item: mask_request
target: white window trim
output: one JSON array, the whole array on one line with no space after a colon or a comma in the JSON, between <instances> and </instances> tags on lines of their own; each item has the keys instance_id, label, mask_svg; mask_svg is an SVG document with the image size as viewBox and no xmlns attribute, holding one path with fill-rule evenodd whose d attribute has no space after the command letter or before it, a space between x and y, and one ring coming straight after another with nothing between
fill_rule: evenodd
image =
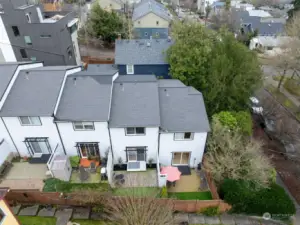
<instances>
[{"instance_id":1,"label":"white window trim","mask_svg":"<svg viewBox=\"0 0 300 225\"><path fill-rule=\"evenodd\" d=\"M126 73L129 74L134 74L134 65L126 65ZM132 67L132 71L130 73L129 68L130 67Z\"/></svg>"},{"instance_id":2,"label":"white window trim","mask_svg":"<svg viewBox=\"0 0 300 225\"><path fill-rule=\"evenodd\" d=\"M35 117L39 119L40 124L33 124L31 118L33 117L31 116L20 116L19 119L21 125L24 126L41 126L42 125L40 117ZM30 122L30 124L23 124L21 118L22 117L27 117Z\"/></svg>"},{"instance_id":3,"label":"white window trim","mask_svg":"<svg viewBox=\"0 0 300 225\"><path fill-rule=\"evenodd\" d=\"M136 127L129 127L125 128L125 135L128 136L145 136L146 134L146 128L144 127L138 127L139 128L144 128L144 133L142 134L138 133L140 134L137 134L136 129L137 127ZM134 134L128 134L127 132L127 128L133 128L134 130Z\"/></svg>"},{"instance_id":4,"label":"white window trim","mask_svg":"<svg viewBox=\"0 0 300 225\"><path fill-rule=\"evenodd\" d=\"M26 16L28 23L31 23L31 19L29 13L26 13Z\"/></svg>"},{"instance_id":5,"label":"white window trim","mask_svg":"<svg viewBox=\"0 0 300 225\"><path fill-rule=\"evenodd\" d=\"M194 133L192 132L177 132L175 133L174 134L174 141L190 141L194 140ZM190 138L186 139L188 138L184 138L185 134L186 133L191 133L191 134ZM182 134L183 138L179 138L177 137L176 139L176 134Z\"/></svg>"},{"instance_id":6,"label":"white window trim","mask_svg":"<svg viewBox=\"0 0 300 225\"><path fill-rule=\"evenodd\" d=\"M95 130L94 122L73 122L72 125L73 123L73 129L76 131L91 131ZM76 128L75 125L76 123L78 124L82 124L82 127L84 128L80 129ZM87 129L86 130L85 125L93 125L93 128L91 129Z\"/></svg>"}]
</instances>

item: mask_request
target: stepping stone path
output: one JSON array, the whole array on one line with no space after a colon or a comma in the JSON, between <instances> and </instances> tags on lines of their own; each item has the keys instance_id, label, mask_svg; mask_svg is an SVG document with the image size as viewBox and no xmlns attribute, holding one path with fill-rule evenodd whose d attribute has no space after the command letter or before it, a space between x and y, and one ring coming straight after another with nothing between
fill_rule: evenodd
<instances>
[{"instance_id":1,"label":"stepping stone path","mask_svg":"<svg viewBox=\"0 0 300 225\"><path fill-rule=\"evenodd\" d=\"M93 220L101 220L105 219L102 213L98 212L91 212L91 214L90 218Z\"/></svg>"},{"instance_id":2,"label":"stepping stone path","mask_svg":"<svg viewBox=\"0 0 300 225\"><path fill-rule=\"evenodd\" d=\"M79 208L75 208L73 214L72 218L75 219L89 219L90 211L90 209L89 208L85 208L81 207Z\"/></svg>"},{"instance_id":3,"label":"stepping stone path","mask_svg":"<svg viewBox=\"0 0 300 225\"><path fill-rule=\"evenodd\" d=\"M15 216L16 215L19 213L21 206L22 205L17 205L12 207L12 210Z\"/></svg>"},{"instance_id":4,"label":"stepping stone path","mask_svg":"<svg viewBox=\"0 0 300 225\"><path fill-rule=\"evenodd\" d=\"M51 207L47 208L43 208L39 211L38 216L43 217L53 217L55 214L56 209Z\"/></svg>"},{"instance_id":5,"label":"stepping stone path","mask_svg":"<svg viewBox=\"0 0 300 225\"><path fill-rule=\"evenodd\" d=\"M57 219L56 225L66 225L69 221L72 215L73 211L73 209L69 209L68 208L64 209L60 209L56 211L55 216Z\"/></svg>"},{"instance_id":6,"label":"stepping stone path","mask_svg":"<svg viewBox=\"0 0 300 225\"><path fill-rule=\"evenodd\" d=\"M37 213L39 208L39 205L33 205L35 206L30 206L22 208L19 213L20 216L36 216Z\"/></svg>"}]
</instances>

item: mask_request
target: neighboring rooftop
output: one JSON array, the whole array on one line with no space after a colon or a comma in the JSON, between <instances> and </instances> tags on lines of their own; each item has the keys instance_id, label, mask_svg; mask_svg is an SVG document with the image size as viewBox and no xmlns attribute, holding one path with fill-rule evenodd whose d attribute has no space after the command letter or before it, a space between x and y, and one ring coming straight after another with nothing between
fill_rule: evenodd
<instances>
[{"instance_id":1,"label":"neighboring rooftop","mask_svg":"<svg viewBox=\"0 0 300 225\"><path fill-rule=\"evenodd\" d=\"M118 72L118 68L115 65L111 64L89 64L87 70L87 71L94 72L103 72L107 74L114 74Z\"/></svg>"},{"instance_id":2,"label":"neighboring rooftop","mask_svg":"<svg viewBox=\"0 0 300 225\"><path fill-rule=\"evenodd\" d=\"M153 13L158 16L168 21L172 20L171 19L171 16L167 8L162 4L154 0L144 0L139 3L136 6L133 11L132 20L135 21L141 18L150 13Z\"/></svg>"},{"instance_id":3,"label":"neighboring rooftop","mask_svg":"<svg viewBox=\"0 0 300 225\"><path fill-rule=\"evenodd\" d=\"M12 62L10 63L0 64L0 72L1 70L0 77L0 100L2 99L3 95L5 92L15 72L19 65L21 65L31 63L31 62Z\"/></svg>"},{"instance_id":4,"label":"neighboring rooftop","mask_svg":"<svg viewBox=\"0 0 300 225\"><path fill-rule=\"evenodd\" d=\"M55 116L57 120L68 121L108 121L109 117L109 112L111 97L111 92L113 75L97 75L97 73L93 72L89 75L89 71L83 71L68 76L65 84L59 104L57 112Z\"/></svg>"},{"instance_id":5,"label":"neighboring rooftop","mask_svg":"<svg viewBox=\"0 0 300 225\"><path fill-rule=\"evenodd\" d=\"M173 44L173 41L169 39L139 39L135 40L117 40L115 50L115 64L119 65L123 65L130 64L134 65L161 64L168 64L166 61L166 52L169 47Z\"/></svg>"},{"instance_id":6,"label":"neighboring rooftop","mask_svg":"<svg viewBox=\"0 0 300 225\"><path fill-rule=\"evenodd\" d=\"M123 75L116 79L113 89L111 110L110 119L110 127L134 127L139 126L146 127L158 127L160 124L159 101L158 92L158 86L157 81L154 75ZM141 77L149 77L149 80L143 78Z\"/></svg>"},{"instance_id":7,"label":"neighboring rooftop","mask_svg":"<svg viewBox=\"0 0 300 225\"><path fill-rule=\"evenodd\" d=\"M269 12L267 12L263 10L249 10L251 11L247 11L249 12L249 16L260 17L272 17Z\"/></svg>"},{"instance_id":8,"label":"neighboring rooftop","mask_svg":"<svg viewBox=\"0 0 300 225\"><path fill-rule=\"evenodd\" d=\"M64 70L62 66L59 71L53 67L42 67L38 68L25 70L20 71L18 76L10 91L1 111L0 114L2 116L12 117L17 116L52 116L59 94L63 80L67 70L72 68L66 66ZM74 65L73 68L77 68Z\"/></svg>"},{"instance_id":9,"label":"neighboring rooftop","mask_svg":"<svg viewBox=\"0 0 300 225\"><path fill-rule=\"evenodd\" d=\"M198 91L192 87L174 87L171 83L170 87L165 86L159 88L159 100L160 106L161 128L163 131L170 132L206 132L210 131L209 122L207 116L204 102L202 94Z\"/></svg>"}]
</instances>

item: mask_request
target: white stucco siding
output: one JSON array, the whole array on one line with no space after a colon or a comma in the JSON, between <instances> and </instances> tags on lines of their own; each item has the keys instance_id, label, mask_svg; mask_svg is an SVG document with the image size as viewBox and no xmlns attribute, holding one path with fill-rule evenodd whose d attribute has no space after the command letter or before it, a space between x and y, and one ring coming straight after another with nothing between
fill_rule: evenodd
<instances>
[{"instance_id":1,"label":"white stucco siding","mask_svg":"<svg viewBox=\"0 0 300 225\"><path fill-rule=\"evenodd\" d=\"M103 157L110 146L110 142L107 122L94 122L94 126L95 130L87 131L78 131L73 129L73 125L72 122L57 122L58 128L62 138L63 144L64 144L67 155L78 155L78 153L76 147L75 147L77 142L99 142L100 156L101 157Z\"/></svg>"},{"instance_id":2,"label":"white stucco siding","mask_svg":"<svg viewBox=\"0 0 300 225\"><path fill-rule=\"evenodd\" d=\"M5 62L15 62L17 61L12 47L10 41L5 27L2 19L0 15L0 48Z\"/></svg>"},{"instance_id":3,"label":"white stucco siding","mask_svg":"<svg viewBox=\"0 0 300 225\"><path fill-rule=\"evenodd\" d=\"M199 162L202 162L203 155L206 142L207 134L208 133L194 133L194 138L193 140L181 141L175 141L174 138L174 133L162 133L160 136L159 157L160 163L165 166L168 166L172 164L172 153L175 152L191 152L189 164L190 167L196 167Z\"/></svg>"},{"instance_id":4,"label":"white stucco siding","mask_svg":"<svg viewBox=\"0 0 300 225\"><path fill-rule=\"evenodd\" d=\"M134 28L168 28L169 26L169 22L166 20L158 16L153 13L150 13L135 21L134 22ZM157 23L158 21L158 25Z\"/></svg>"},{"instance_id":5,"label":"white stucco siding","mask_svg":"<svg viewBox=\"0 0 300 225\"><path fill-rule=\"evenodd\" d=\"M3 117L3 119L12 137L21 156L30 156L27 148L24 142L25 138L36 137L48 137L49 144L53 152L57 144L61 144L57 130L52 117L40 117L40 118L42 125L40 126L22 126L20 122L18 117Z\"/></svg>"},{"instance_id":6,"label":"white stucco siding","mask_svg":"<svg viewBox=\"0 0 300 225\"><path fill-rule=\"evenodd\" d=\"M158 127L147 127L146 129L145 127L146 134L144 135L132 136L126 136L125 133L125 129L123 128L111 128L110 131L112 143L112 147L114 158L114 164L118 163L118 160L121 156L123 163L126 163L126 155L125 151L126 147L137 147L146 146L147 148L147 163L151 157L156 164L158 145L158 134L159 130Z\"/></svg>"},{"instance_id":7,"label":"white stucco siding","mask_svg":"<svg viewBox=\"0 0 300 225\"><path fill-rule=\"evenodd\" d=\"M76 63L77 65L81 65L81 59L79 47L78 42L78 34L77 30L75 31L71 34L71 37L72 41L75 54L76 58Z\"/></svg>"},{"instance_id":8,"label":"white stucco siding","mask_svg":"<svg viewBox=\"0 0 300 225\"><path fill-rule=\"evenodd\" d=\"M99 0L99 4L101 8L109 11L112 10L121 10L122 8L122 6L116 2L112 0Z\"/></svg>"},{"instance_id":9,"label":"white stucco siding","mask_svg":"<svg viewBox=\"0 0 300 225\"><path fill-rule=\"evenodd\" d=\"M0 152L0 157L1 159L2 155L10 152L15 152L13 153L17 154L17 151L9 135L9 134L6 129L1 119L0 120L0 143L3 138L6 144L5 145L5 149L2 147L0 150L1 151L6 151L3 153L4 152Z\"/></svg>"}]
</instances>

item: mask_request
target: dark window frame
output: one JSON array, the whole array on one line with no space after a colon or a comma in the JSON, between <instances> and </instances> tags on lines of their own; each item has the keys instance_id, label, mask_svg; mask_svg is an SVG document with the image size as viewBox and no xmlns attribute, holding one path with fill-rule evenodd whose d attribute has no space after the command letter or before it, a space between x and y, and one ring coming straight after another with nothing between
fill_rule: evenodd
<instances>
[{"instance_id":1,"label":"dark window frame","mask_svg":"<svg viewBox=\"0 0 300 225\"><path fill-rule=\"evenodd\" d=\"M146 127L126 127L125 130L125 135L128 136L145 136L146 134ZM137 129L143 129L143 133L137 133ZM128 129L133 129L134 133L128 133Z\"/></svg>"},{"instance_id":2,"label":"dark window frame","mask_svg":"<svg viewBox=\"0 0 300 225\"><path fill-rule=\"evenodd\" d=\"M77 142L75 146L77 149L78 154L80 158L82 158L81 151L82 148L80 147L88 147L87 150L87 158L92 156L93 157L100 157L100 149L99 142ZM95 148L92 150L95 152L92 152L97 154L92 155L90 149L91 151L90 147L91 147ZM88 145L93 145L91 146Z\"/></svg>"},{"instance_id":3,"label":"dark window frame","mask_svg":"<svg viewBox=\"0 0 300 225\"><path fill-rule=\"evenodd\" d=\"M49 142L49 138L47 137L27 137L29 138L25 138L24 142L30 155L33 156L35 152L34 151L32 148L31 142L45 142L49 153L50 155L52 152Z\"/></svg>"},{"instance_id":4,"label":"dark window frame","mask_svg":"<svg viewBox=\"0 0 300 225\"><path fill-rule=\"evenodd\" d=\"M20 32L18 26L12 26L12 29L15 37L16 37L20 36Z\"/></svg>"},{"instance_id":5,"label":"dark window frame","mask_svg":"<svg viewBox=\"0 0 300 225\"><path fill-rule=\"evenodd\" d=\"M126 160L127 164L129 162L136 162L140 161L147 162L147 146L133 146L131 147L126 147L125 151L126 155ZM128 152L136 152L136 161L133 160L129 161L128 160L129 156L128 158ZM144 160L139 160L139 155L143 154Z\"/></svg>"},{"instance_id":6,"label":"dark window frame","mask_svg":"<svg viewBox=\"0 0 300 225\"><path fill-rule=\"evenodd\" d=\"M22 59L28 59L28 55L26 51L27 50L22 48L19 50L21 55Z\"/></svg>"}]
</instances>

